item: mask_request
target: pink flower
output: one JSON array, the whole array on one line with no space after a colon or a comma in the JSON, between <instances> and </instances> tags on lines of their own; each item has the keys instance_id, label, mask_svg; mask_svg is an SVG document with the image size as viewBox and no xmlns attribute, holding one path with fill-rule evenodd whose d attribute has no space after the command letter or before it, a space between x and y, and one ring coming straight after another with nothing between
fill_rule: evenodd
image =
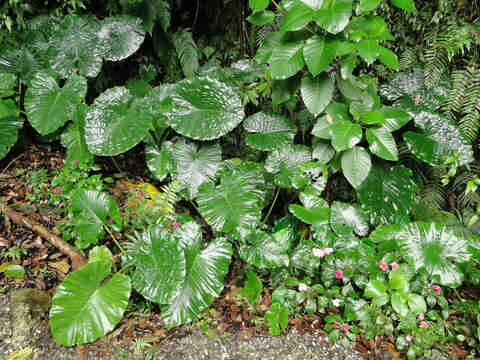
<instances>
[{"instance_id":1,"label":"pink flower","mask_svg":"<svg viewBox=\"0 0 480 360\"><path fill-rule=\"evenodd\" d=\"M407 342L412 342L413 338L413 336L411 335L407 335L405 338Z\"/></svg>"},{"instance_id":2,"label":"pink flower","mask_svg":"<svg viewBox=\"0 0 480 360\"><path fill-rule=\"evenodd\" d=\"M144 192L140 192L139 195L139 197L144 198L145 197L145 193Z\"/></svg>"},{"instance_id":3,"label":"pink flower","mask_svg":"<svg viewBox=\"0 0 480 360\"><path fill-rule=\"evenodd\" d=\"M418 319L421 321L423 321L425 318L424 314L422 313L418 315Z\"/></svg>"},{"instance_id":4,"label":"pink flower","mask_svg":"<svg viewBox=\"0 0 480 360\"><path fill-rule=\"evenodd\" d=\"M326 255L332 254L334 251L334 249L332 248L324 248L324 251Z\"/></svg>"},{"instance_id":5,"label":"pink flower","mask_svg":"<svg viewBox=\"0 0 480 360\"><path fill-rule=\"evenodd\" d=\"M343 327L343 331L346 332L348 332L350 330L350 326L348 325L344 325Z\"/></svg>"},{"instance_id":6,"label":"pink flower","mask_svg":"<svg viewBox=\"0 0 480 360\"><path fill-rule=\"evenodd\" d=\"M59 194L60 193L60 189L57 187L56 186L53 190L53 191L55 194Z\"/></svg>"},{"instance_id":7,"label":"pink flower","mask_svg":"<svg viewBox=\"0 0 480 360\"><path fill-rule=\"evenodd\" d=\"M76 160L74 160L73 162L72 160L72 165L77 165L80 163Z\"/></svg>"},{"instance_id":8,"label":"pink flower","mask_svg":"<svg viewBox=\"0 0 480 360\"><path fill-rule=\"evenodd\" d=\"M299 292L300 291L304 291L308 290L308 286L306 284L302 283L300 283L298 287Z\"/></svg>"},{"instance_id":9,"label":"pink flower","mask_svg":"<svg viewBox=\"0 0 480 360\"><path fill-rule=\"evenodd\" d=\"M436 293L436 295L440 295L441 293L441 287L437 285L433 286L432 288Z\"/></svg>"},{"instance_id":10,"label":"pink flower","mask_svg":"<svg viewBox=\"0 0 480 360\"><path fill-rule=\"evenodd\" d=\"M398 269L399 265L397 262L394 262L390 264L390 265L392 269L393 270L394 270Z\"/></svg>"},{"instance_id":11,"label":"pink flower","mask_svg":"<svg viewBox=\"0 0 480 360\"><path fill-rule=\"evenodd\" d=\"M387 270L388 269L388 265L385 261L381 261L379 264L379 268L383 271Z\"/></svg>"},{"instance_id":12,"label":"pink flower","mask_svg":"<svg viewBox=\"0 0 480 360\"><path fill-rule=\"evenodd\" d=\"M179 228L180 227L180 223L179 223L175 221L173 222L171 223L173 224L171 224L173 228Z\"/></svg>"},{"instance_id":13,"label":"pink flower","mask_svg":"<svg viewBox=\"0 0 480 360\"><path fill-rule=\"evenodd\" d=\"M338 328L341 324L339 323L341 322L335 321L332 323L332 327L335 329L339 329Z\"/></svg>"},{"instance_id":14,"label":"pink flower","mask_svg":"<svg viewBox=\"0 0 480 360\"><path fill-rule=\"evenodd\" d=\"M421 321L419 327L422 328L426 329L430 327L429 326L425 321Z\"/></svg>"},{"instance_id":15,"label":"pink flower","mask_svg":"<svg viewBox=\"0 0 480 360\"><path fill-rule=\"evenodd\" d=\"M344 278L343 277L343 271L341 269L337 269L335 272L335 278L340 279Z\"/></svg>"},{"instance_id":16,"label":"pink flower","mask_svg":"<svg viewBox=\"0 0 480 360\"><path fill-rule=\"evenodd\" d=\"M325 256L325 252L324 249L320 248L313 248L312 251L314 256L319 258L323 258Z\"/></svg>"}]
</instances>

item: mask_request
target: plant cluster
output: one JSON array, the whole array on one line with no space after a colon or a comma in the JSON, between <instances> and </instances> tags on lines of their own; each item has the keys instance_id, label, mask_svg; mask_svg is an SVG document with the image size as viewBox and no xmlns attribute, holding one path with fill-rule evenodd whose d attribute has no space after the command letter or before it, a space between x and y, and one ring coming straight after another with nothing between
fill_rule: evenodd
<instances>
[{"instance_id":1,"label":"plant cluster","mask_svg":"<svg viewBox=\"0 0 480 360\"><path fill-rule=\"evenodd\" d=\"M104 62L122 61L137 52L156 21L168 32L167 1L159 1L153 18L144 18L141 7L130 9L133 15L113 15L101 20L91 16L37 17L28 21L19 37L24 46L0 52L0 157L4 157L15 143L25 118L40 135L58 134L68 153L67 166L52 182L52 203L63 202L68 222L63 225L64 237L89 254L89 264L68 275L57 289L50 312L51 331L56 342L68 346L91 342L107 334L121 321L133 290L158 306L168 327L191 323L222 293L225 278L234 257L248 264L245 284L238 295L254 308L267 281L272 290L272 302L263 319L272 335L278 335L287 327L290 314L322 314L329 337L347 346L360 335L365 339L394 334L397 348L411 358L432 356L431 349L445 342L463 341L478 355L478 304L452 295L460 285L480 283L480 244L478 220L478 177L466 176L456 182L455 176L476 166L472 143L479 128L463 125L478 109L464 75L456 72L453 82L464 91L449 95L450 79L426 84L423 69L417 67L398 73L401 63L388 45L394 38L385 20L375 13L387 3L381 0L249 0L249 23L268 28L253 59L243 59L224 69L215 61L198 62L213 55L206 47L199 56L190 31L185 29L167 35L185 79L157 84L155 67L142 66L139 77L110 88L93 98L90 79L98 78ZM151 184L132 185L129 216L106 190L111 179L91 174L94 156L114 156L144 147L147 167L156 181L168 183L160 192ZM425 201L429 170L441 173L440 189L453 182L452 191L459 196L459 217ZM396 72L380 85L378 78L367 74L376 62ZM414 0L389 0L396 12L415 12ZM121 254L121 263L106 246L98 246L107 235ZM460 311L462 326L453 326L452 311ZM129 237L127 244L118 242L117 231ZM186 214L185 206L192 206L191 215ZM460 124L452 120L462 114Z\"/></svg>"}]
</instances>

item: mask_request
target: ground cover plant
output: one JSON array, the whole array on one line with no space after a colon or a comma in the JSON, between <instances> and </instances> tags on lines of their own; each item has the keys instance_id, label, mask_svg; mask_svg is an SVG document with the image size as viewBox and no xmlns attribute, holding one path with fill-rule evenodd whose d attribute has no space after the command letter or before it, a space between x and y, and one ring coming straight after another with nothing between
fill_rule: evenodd
<instances>
[{"instance_id":1,"label":"ground cover plant","mask_svg":"<svg viewBox=\"0 0 480 360\"><path fill-rule=\"evenodd\" d=\"M142 1L108 2L106 9L88 8L88 2L68 2L60 9L20 16L21 1L2 10L7 41L0 51L0 156L6 164L26 139L59 143L67 150L63 168L47 176L45 169L24 174L30 190L26 201L58 207L63 219L56 224L56 231L85 262L66 276L55 291L49 315L50 330L57 344L69 346L94 342L111 332L121 321L126 310L138 299L157 308L167 328L196 323L208 333L208 322L199 319L222 293L228 273L240 271L242 282L234 301L256 314L253 318L273 335L280 335L297 316L318 316L329 339L347 347L374 339L387 339L407 359L432 358L435 352L451 348L471 360L479 355L480 322L478 288L480 280L478 125L478 44L469 35L480 30L471 18L462 21L465 32L460 48L450 49L441 35L435 48L444 60L407 63L405 54L398 58L395 51L412 42L408 34L391 32L392 19L422 16L414 0L248 0L249 13L242 18L241 32L248 25L252 36L237 47L214 40L196 43L192 34L198 16L190 27L174 16L183 5L171 1ZM29 255L12 246L1 254L4 279L25 277L19 259ZM127 153L143 160L148 174L140 181L120 167L116 159ZM454 57L469 51L467 70L448 68ZM116 174L105 173L104 162L112 163Z\"/></svg>"}]
</instances>

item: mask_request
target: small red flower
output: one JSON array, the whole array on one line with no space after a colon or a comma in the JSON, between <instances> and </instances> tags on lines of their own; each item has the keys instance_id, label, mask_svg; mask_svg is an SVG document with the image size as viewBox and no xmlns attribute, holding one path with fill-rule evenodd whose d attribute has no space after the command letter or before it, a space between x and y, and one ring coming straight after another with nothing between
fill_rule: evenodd
<instances>
[{"instance_id":1,"label":"small red flower","mask_svg":"<svg viewBox=\"0 0 480 360\"><path fill-rule=\"evenodd\" d=\"M77 165L80 163L76 160L74 160L73 162L72 160L72 165Z\"/></svg>"},{"instance_id":2,"label":"small red flower","mask_svg":"<svg viewBox=\"0 0 480 360\"><path fill-rule=\"evenodd\" d=\"M180 227L180 223L179 223L175 221L173 222L172 223L172 227L175 228L179 228Z\"/></svg>"},{"instance_id":3,"label":"small red flower","mask_svg":"<svg viewBox=\"0 0 480 360\"><path fill-rule=\"evenodd\" d=\"M56 186L53 190L53 191L55 194L59 194L60 193L60 189L57 187Z\"/></svg>"},{"instance_id":4,"label":"small red flower","mask_svg":"<svg viewBox=\"0 0 480 360\"><path fill-rule=\"evenodd\" d=\"M139 195L139 197L144 198L145 197L145 193L144 192L140 192Z\"/></svg>"},{"instance_id":5,"label":"small red flower","mask_svg":"<svg viewBox=\"0 0 480 360\"><path fill-rule=\"evenodd\" d=\"M432 288L436 293L437 296L441 294L441 287L437 285L433 286Z\"/></svg>"},{"instance_id":6,"label":"small red flower","mask_svg":"<svg viewBox=\"0 0 480 360\"><path fill-rule=\"evenodd\" d=\"M343 331L346 332L348 332L350 330L350 326L348 325L344 325L343 327Z\"/></svg>"},{"instance_id":7,"label":"small red flower","mask_svg":"<svg viewBox=\"0 0 480 360\"><path fill-rule=\"evenodd\" d=\"M341 269L337 269L335 272L335 278L340 279L344 278L343 277L343 271Z\"/></svg>"}]
</instances>

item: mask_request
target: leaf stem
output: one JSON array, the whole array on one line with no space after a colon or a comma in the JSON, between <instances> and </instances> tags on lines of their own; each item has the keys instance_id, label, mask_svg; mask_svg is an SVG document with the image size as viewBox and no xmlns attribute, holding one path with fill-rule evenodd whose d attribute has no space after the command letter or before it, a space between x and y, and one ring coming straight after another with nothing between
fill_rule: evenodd
<instances>
[{"instance_id":1,"label":"leaf stem","mask_svg":"<svg viewBox=\"0 0 480 360\"><path fill-rule=\"evenodd\" d=\"M123 254L126 254L125 250L123 248L119 243L111 231L109 227L104 225L104 227L107 231L112 239L116 245L120 250Z\"/></svg>"},{"instance_id":2,"label":"leaf stem","mask_svg":"<svg viewBox=\"0 0 480 360\"><path fill-rule=\"evenodd\" d=\"M275 205L280 191L280 187L277 187L277 190L274 198L272 202L269 210L266 216L262 222L260 228L264 228L263 227L268 219Z\"/></svg>"}]
</instances>

